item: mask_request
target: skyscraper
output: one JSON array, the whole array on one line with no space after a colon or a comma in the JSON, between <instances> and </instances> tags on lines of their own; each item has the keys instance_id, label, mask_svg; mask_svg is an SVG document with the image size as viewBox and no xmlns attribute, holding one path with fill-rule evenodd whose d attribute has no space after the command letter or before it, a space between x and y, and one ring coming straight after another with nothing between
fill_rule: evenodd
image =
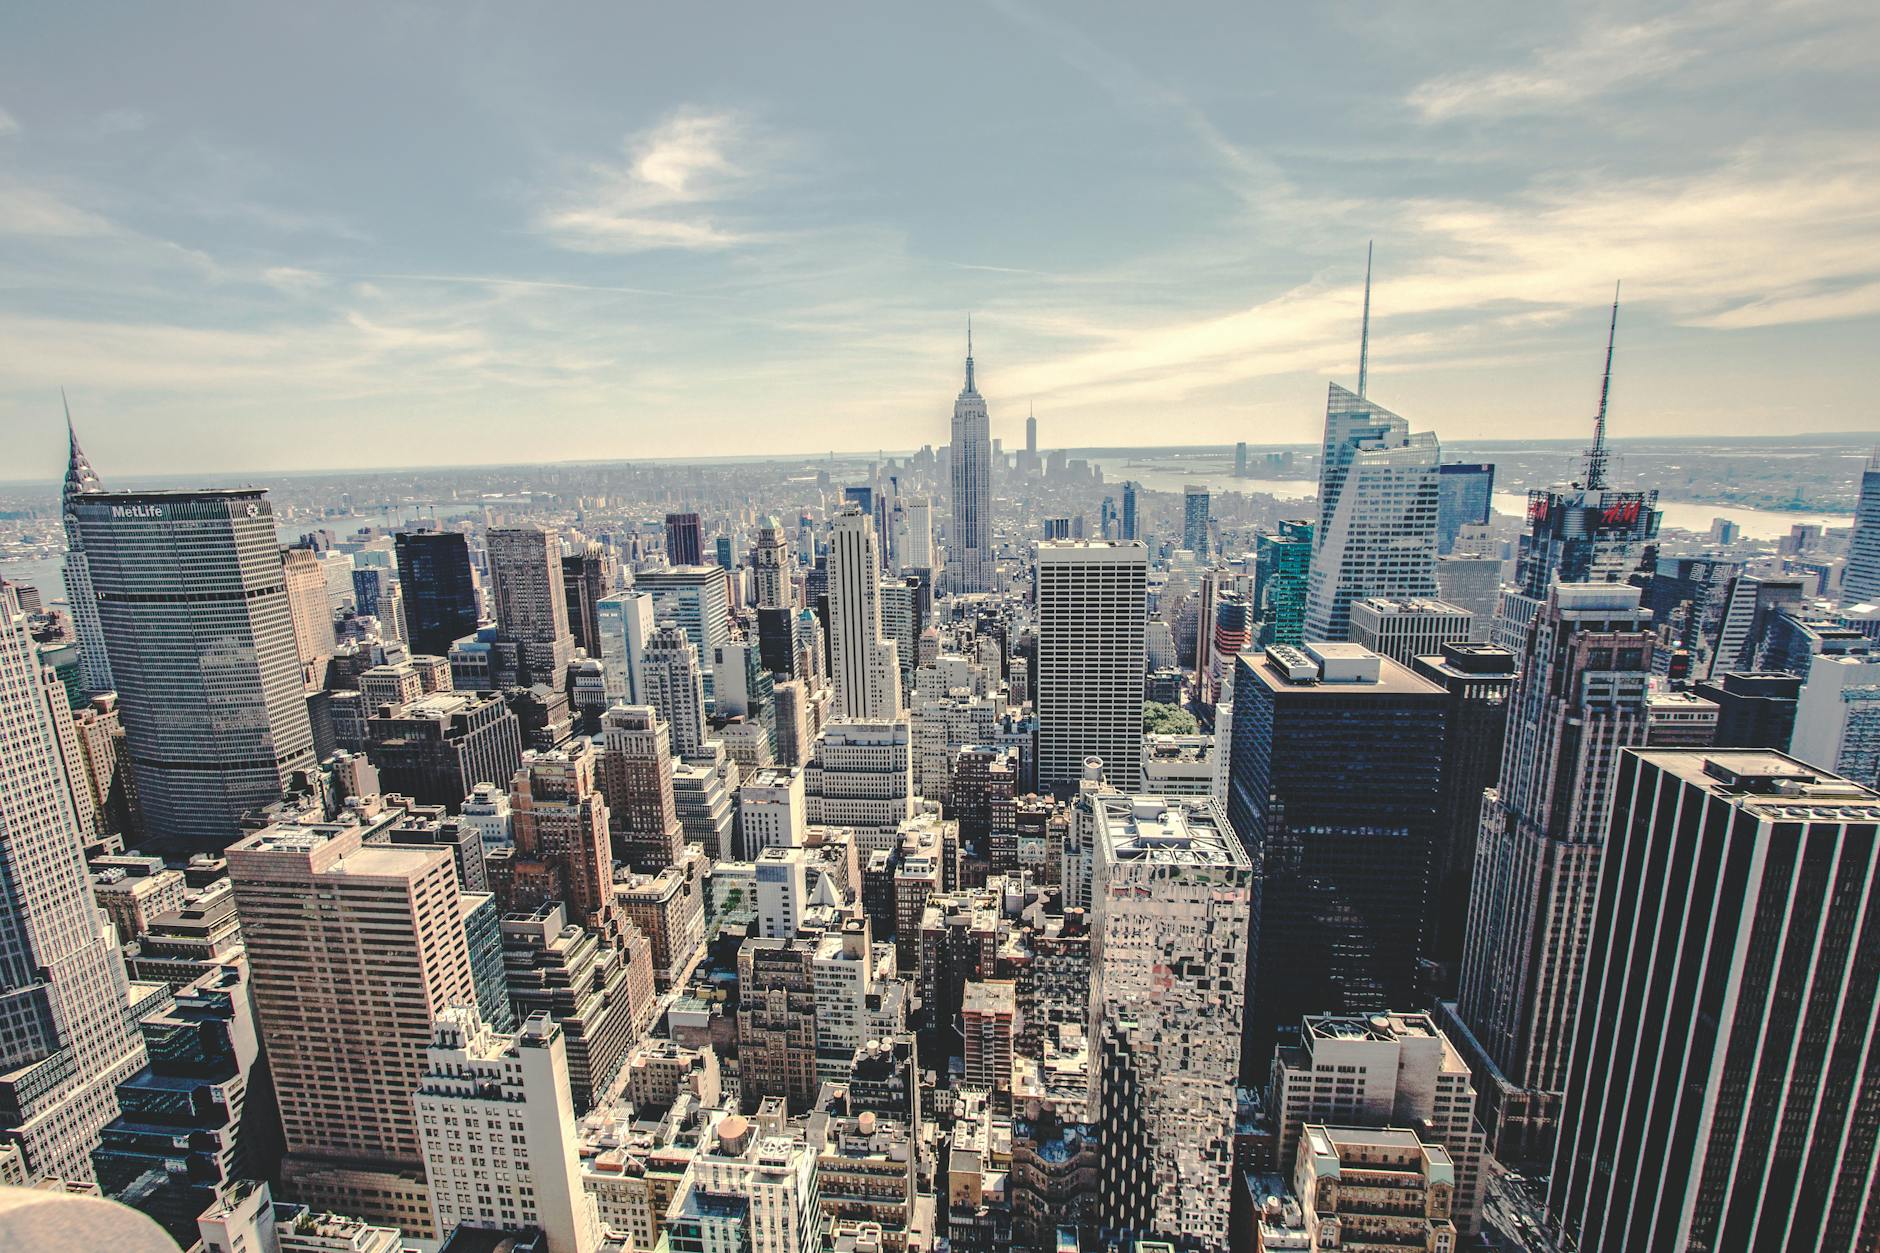
<instances>
[{"instance_id":1,"label":"skyscraper","mask_svg":"<svg viewBox=\"0 0 1880 1253\"><path fill-rule=\"evenodd\" d=\"M327 579L317 554L311 547L296 545L282 549L283 578L297 650L305 684L310 692L325 687L326 670L337 644L328 594Z\"/></svg>"},{"instance_id":2,"label":"skyscraper","mask_svg":"<svg viewBox=\"0 0 1880 1253\"><path fill-rule=\"evenodd\" d=\"M1205 559L1209 553L1210 496L1206 486L1190 484L1184 488L1184 511L1183 548L1193 552L1197 558Z\"/></svg>"},{"instance_id":3,"label":"skyscraper","mask_svg":"<svg viewBox=\"0 0 1880 1253\"><path fill-rule=\"evenodd\" d=\"M569 624L561 557L555 536L537 527L491 528L486 535L492 595L496 618L504 633L520 641L528 681L562 690L574 646Z\"/></svg>"},{"instance_id":4,"label":"skyscraper","mask_svg":"<svg viewBox=\"0 0 1880 1253\"><path fill-rule=\"evenodd\" d=\"M0 1028L0 1143L17 1144L29 1176L89 1180L100 1130L119 1113L114 1087L144 1064L144 1046L128 1017L128 986L114 931L98 908L83 854L64 755L50 714L51 700L65 700L48 671L42 667L13 587L0 582L0 789L0 1004L5 1006L4 1028Z\"/></svg>"},{"instance_id":5,"label":"skyscraper","mask_svg":"<svg viewBox=\"0 0 1880 1253\"><path fill-rule=\"evenodd\" d=\"M1038 433L1037 420L1034 413L1028 412L1026 423L1026 440L1025 451L1029 454L1035 456L1038 451L1037 437Z\"/></svg>"},{"instance_id":6,"label":"skyscraper","mask_svg":"<svg viewBox=\"0 0 1880 1253\"><path fill-rule=\"evenodd\" d=\"M1531 630L1511 696L1499 786L1484 797L1464 946L1455 1040L1475 1069L1492 1148L1503 1161L1543 1160L1550 1155L1565 1074L1620 749L1644 745L1654 636L1649 613L1639 607L1640 589L1617 583L1556 584Z\"/></svg>"},{"instance_id":7,"label":"skyscraper","mask_svg":"<svg viewBox=\"0 0 1880 1253\"><path fill-rule=\"evenodd\" d=\"M791 607L794 599L794 563L790 555L781 523L773 516L766 516L759 526L753 553L753 576L756 608L782 609Z\"/></svg>"},{"instance_id":8,"label":"skyscraper","mask_svg":"<svg viewBox=\"0 0 1880 1253\"><path fill-rule=\"evenodd\" d=\"M686 758L697 754L704 742L705 728L704 692L698 653L684 632L671 622L664 622L656 630L643 649L644 701L653 707L670 730L672 751L675 756Z\"/></svg>"},{"instance_id":9,"label":"skyscraper","mask_svg":"<svg viewBox=\"0 0 1880 1253\"><path fill-rule=\"evenodd\" d=\"M935 564L932 511L932 499L926 496L915 496L908 499L905 512L906 541L903 568L932 570Z\"/></svg>"},{"instance_id":10,"label":"skyscraper","mask_svg":"<svg viewBox=\"0 0 1880 1253\"><path fill-rule=\"evenodd\" d=\"M611 700L645 704L643 665L645 644L656 627L651 593L635 590L604 597L596 606L601 639L598 655L602 662L606 693Z\"/></svg>"},{"instance_id":11,"label":"skyscraper","mask_svg":"<svg viewBox=\"0 0 1880 1253\"><path fill-rule=\"evenodd\" d=\"M1122 488L1122 500L1120 520L1120 539L1124 541L1140 540L1138 506L1139 485L1133 481L1125 481Z\"/></svg>"},{"instance_id":12,"label":"skyscraper","mask_svg":"<svg viewBox=\"0 0 1880 1253\"><path fill-rule=\"evenodd\" d=\"M594 1200L582 1187L577 1149L578 1129L571 1099L567 1048L562 1027L543 1011L532 1015L514 1035L496 1032L469 1006L451 1006L438 1015L415 1100L421 1126L424 1159L437 1231L448 1232L460 1226L505 1231L537 1227L546 1238L546 1253L592 1253L601 1246L601 1227ZM466 1159L485 1162L483 1170L473 1167Z\"/></svg>"},{"instance_id":13,"label":"skyscraper","mask_svg":"<svg viewBox=\"0 0 1880 1253\"><path fill-rule=\"evenodd\" d=\"M405 640L408 634L402 589L394 572L386 567L356 567L352 572L355 607L360 616L372 616L379 620L379 632L382 638Z\"/></svg>"},{"instance_id":14,"label":"skyscraper","mask_svg":"<svg viewBox=\"0 0 1880 1253\"><path fill-rule=\"evenodd\" d=\"M612 920L612 850L606 802L596 783L597 752L591 739L575 737L564 750L528 754L512 780L510 798L513 847L489 858L490 882L502 913L529 912L546 902L564 902L573 921L607 934Z\"/></svg>"},{"instance_id":15,"label":"skyscraper","mask_svg":"<svg viewBox=\"0 0 1880 1253\"><path fill-rule=\"evenodd\" d=\"M1306 600L1313 550L1313 523L1305 520L1280 521L1277 535L1262 533L1256 537L1254 598L1260 624L1257 641L1262 648L1272 644L1297 644L1303 642Z\"/></svg>"},{"instance_id":16,"label":"skyscraper","mask_svg":"<svg viewBox=\"0 0 1880 1253\"><path fill-rule=\"evenodd\" d=\"M1607 487L1606 470L1610 455L1605 438L1618 305L1615 293L1602 388L1593 442L1584 455L1584 466L1580 482L1528 492L1528 533L1520 538L1514 589L1504 593L1498 613L1499 643L1511 648L1545 601L1550 583L1623 582L1637 567L1645 546L1657 536L1661 514L1656 508L1657 492L1615 491Z\"/></svg>"},{"instance_id":17,"label":"skyscraper","mask_svg":"<svg viewBox=\"0 0 1880 1253\"><path fill-rule=\"evenodd\" d=\"M1461 959L1484 791L1495 786L1499 778L1508 717L1508 701L1515 679L1515 655L1492 644L1443 643L1434 655L1417 656L1412 663L1415 673L1445 689L1447 697L1442 783L1433 856L1427 948L1429 959L1442 965L1446 993Z\"/></svg>"},{"instance_id":18,"label":"skyscraper","mask_svg":"<svg viewBox=\"0 0 1880 1253\"><path fill-rule=\"evenodd\" d=\"M667 559L671 566L698 566L703 564L702 528L699 514L695 512L674 512L665 516Z\"/></svg>"},{"instance_id":19,"label":"skyscraper","mask_svg":"<svg viewBox=\"0 0 1880 1253\"><path fill-rule=\"evenodd\" d=\"M92 493L80 497L76 512L125 727L131 766L148 838L173 846L219 847L233 836L243 811L278 800L290 773L313 764L313 738L271 506L262 490L245 488L188 492Z\"/></svg>"},{"instance_id":20,"label":"skyscraper","mask_svg":"<svg viewBox=\"0 0 1880 1253\"><path fill-rule=\"evenodd\" d=\"M1096 1081L1096 1113L1102 1129L1101 1225L1108 1234L1128 1238L1184 1238L1200 1248L1226 1250L1234 1173L1234 1088L1241 1058L1237 1028L1242 1016L1253 872L1249 856L1212 799L1108 795L1094 798L1091 1025Z\"/></svg>"},{"instance_id":21,"label":"skyscraper","mask_svg":"<svg viewBox=\"0 0 1880 1253\"><path fill-rule=\"evenodd\" d=\"M1334 383L1329 388L1319 486L1320 517L1309 579L1305 620L1306 640L1342 641L1348 638L1350 603L1360 597L1433 598L1438 594L1435 575L1439 448L1433 433L1411 434L1407 420Z\"/></svg>"},{"instance_id":22,"label":"skyscraper","mask_svg":"<svg viewBox=\"0 0 1880 1253\"><path fill-rule=\"evenodd\" d=\"M708 702L716 695L712 663L730 637L729 592L726 571L717 566L700 566L644 571L636 575L635 589L651 594L654 617L658 623L674 622L682 629L697 651L702 668L703 691ZM650 703L646 696L635 696L639 703Z\"/></svg>"},{"instance_id":23,"label":"skyscraper","mask_svg":"<svg viewBox=\"0 0 1880 1253\"><path fill-rule=\"evenodd\" d=\"M81 680L89 694L113 690L110 664L82 537L78 527L76 505L80 497L103 491L103 485L77 441L68 406L66 413L69 442L69 461L62 494L62 513L67 552L63 568L63 579L79 648Z\"/></svg>"},{"instance_id":24,"label":"skyscraper","mask_svg":"<svg viewBox=\"0 0 1880 1253\"><path fill-rule=\"evenodd\" d=\"M561 562L568 623L575 647L598 659L601 655L598 603L607 593L607 561L599 544L589 542L581 552L562 556Z\"/></svg>"},{"instance_id":25,"label":"skyscraper","mask_svg":"<svg viewBox=\"0 0 1880 1253\"><path fill-rule=\"evenodd\" d=\"M422 1079L434 1021L445 1007L478 1003L453 854L439 846L364 845L359 826L272 826L231 844L227 855L266 1053L278 1093L288 1155L282 1174L285 1194L317 1208L332 1209L431 1236L433 1228L413 1094Z\"/></svg>"},{"instance_id":26,"label":"skyscraper","mask_svg":"<svg viewBox=\"0 0 1880 1253\"><path fill-rule=\"evenodd\" d=\"M1263 1076L1277 1033L1312 1012L1370 1014L1413 1002L1416 995L1441 779L1445 696L1439 687L1356 644L1271 645L1264 653L1241 653L1235 672L1228 815L1258 865L1242 1074L1251 1083Z\"/></svg>"},{"instance_id":27,"label":"skyscraper","mask_svg":"<svg viewBox=\"0 0 1880 1253\"><path fill-rule=\"evenodd\" d=\"M950 463L951 467L952 515L948 554L949 590L956 594L980 593L994 590L996 563L992 549L989 417L986 404L976 389L969 322L965 384L957 397L952 418Z\"/></svg>"},{"instance_id":28,"label":"skyscraper","mask_svg":"<svg viewBox=\"0 0 1880 1253\"><path fill-rule=\"evenodd\" d=\"M1844 606L1880 602L1880 454L1870 459L1862 474L1846 568L1843 578L1841 602ZM73 445L75 459L79 456L75 439Z\"/></svg>"},{"instance_id":29,"label":"skyscraper","mask_svg":"<svg viewBox=\"0 0 1880 1253\"><path fill-rule=\"evenodd\" d=\"M1616 764L1611 829L1599 890L1548 1202L1583 1253L1657 1249L1856 1249L1880 1241L1880 1179L1875 1172L1880 1101L1874 1063L1880 1041L1876 970L1880 968L1880 794L1768 750L1628 750Z\"/></svg>"},{"instance_id":30,"label":"skyscraper","mask_svg":"<svg viewBox=\"0 0 1880 1253\"><path fill-rule=\"evenodd\" d=\"M599 787L606 798L616 855L641 873L653 873L678 861L684 838L674 801L669 728L651 706L620 704L609 709L603 718L602 751L597 773Z\"/></svg>"},{"instance_id":31,"label":"skyscraper","mask_svg":"<svg viewBox=\"0 0 1880 1253\"><path fill-rule=\"evenodd\" d=\"M1492 516L1492 501L1495 465L1486 463L1444 463L1439 466L1438 479L1439 497L1437 531L1437 550L1439 555L1448 555L1453 549L1463 526L1487 524Z\"/></svg>"},{"instance_id":32,"label":"skyscraper","mask_svg":"<svg viewBox=\"0 0 1880 1253\"><path fill-rule=\"evenodd\" d=\"M399 583L404 595L408 643L417 655L447 656L452 642L476 631L478 623L477 593L465 537L461 532L406 531L395 536Z\"/></svg>"},{"instance_id":33,"label":"skyscraper","mask_svg":"<svg viewBox=\"0 0 1880 1253\"><path fill-rule=\"evenodd\" d=\"M900 680L898 654L894 642L883 639L880 605L880 570L872 520L853 508L838 516L832 524L828 562L830 655L835 714L841 717L876 720L893 718L900 710Z\"/></svg>"},{"instance_id":34,"label":"skyscraper","mask_svg":"<svg viewBox=\"0 0 1880 1253\"><path fill-rule=\"evenodd\" d=\"M1140 788L1147 616L1147 548L1140 542L1059 541L1040 544L1036 560L1037 651L1038 787L1062 790L1075 787L1088 757L1099 757L1111 784L1126 792Z\"/></svg>"}]
</instances>

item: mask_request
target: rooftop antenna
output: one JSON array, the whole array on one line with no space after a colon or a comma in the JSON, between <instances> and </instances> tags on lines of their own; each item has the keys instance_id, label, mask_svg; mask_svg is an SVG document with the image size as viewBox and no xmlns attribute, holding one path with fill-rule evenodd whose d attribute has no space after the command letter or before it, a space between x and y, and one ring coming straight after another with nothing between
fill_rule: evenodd
<instances>
[{"instance_id":1,"label":"rooftop antenna","mask_svg":"<svg viewBox=\"0 0 1880 1253\"><path fill-rule=\"evenodd\" d=\"M972 340L971 313L967 317L967 344L965 390L969 392L974 391L974 370Z\"/></svg>"},{"instance_id":2,"label":"rooftop antenna","mask_svg":"<svg viewBox=\"0 0 1880 1253\"><path fill-rule=\"evenodd\" d=\"M1373 241L1367 241L1367 263L1363 303L1363 314L1361 336L1361 350L1357 389L1357 394L1360 399L1364 398L1366 393L1368 366L1368 336L1371 294Z\"/></svg>"},{"instance_id":3,"label":"rooftop antenna","mask_svg":"<svg viewBox=\"0 0 1880 1253\"><path fill-rule=\"evenodd\" d=\"M1605 471L1608 459L1608 451L1605 444L1605 435L1619 297L1620 284L1615 281L1615 294L1611 312L1608 344L1593 445L1586 451L1586 489L1599 490L1606 487Z\"/></svg>"}]
</instances>

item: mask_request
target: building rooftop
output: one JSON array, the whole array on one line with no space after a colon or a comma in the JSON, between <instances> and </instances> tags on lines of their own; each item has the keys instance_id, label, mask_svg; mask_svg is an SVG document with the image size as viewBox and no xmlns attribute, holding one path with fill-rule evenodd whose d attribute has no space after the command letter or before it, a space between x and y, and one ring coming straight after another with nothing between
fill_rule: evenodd
<instances>
[{"instance_id":1,"label":"building rooftop","mask_svg":"<svg viewBox=\"0 0 1880 1253\"><path fill-rule=\"evenodd\" d=\"M1380 616L1413 614L1473 617L1469 610L1434 598L1422 598L1394 599L1379 597L1355 599L1351 605L1354 612L1361 606ZM1324 648L1337 646L1321 644L1315 647Z\"/></svg>"},{"instance_id":2,"label":"building rooftop","mask_svg":"<svg viewBox=\"0 0 1880 1253\"><path fill-rule=\"evenodd\" d=\"M1628 749L1645 761L1716 798L1732 802L1768 821L1871 822L1880 820L1880 792L1826 771L1816 769L1785 753L1760 749Z\"/></svg>"},{"instance_id":3,"label":"building rooftop","mask_svg":"<svg viewBox=\"0 0 1880 1253\"><path fill-rule=\"evenodd\" d=\"M1098 795L1094 802L1097 808L1099 845L1111 860L1122 862L1154 862L1173 865L1249 866L1247 855L1216 802L1210 798Z\"/></svg>"},{"instance_id":4,"label":"building rooftop","mask_svg":"<svg viewBox=\"0 0 1880 1253\"><path fill-rule=\"evenodd\" d=\"M1240 657L1260 684L1268 690L1294 697L1323 696L1327 700L1350 695L1444 695L1443 689L1400 664L1359 644L1315 642L1303 646L1273 645L1262 651L1243 652Z\"/></svg>"}]
</instances>

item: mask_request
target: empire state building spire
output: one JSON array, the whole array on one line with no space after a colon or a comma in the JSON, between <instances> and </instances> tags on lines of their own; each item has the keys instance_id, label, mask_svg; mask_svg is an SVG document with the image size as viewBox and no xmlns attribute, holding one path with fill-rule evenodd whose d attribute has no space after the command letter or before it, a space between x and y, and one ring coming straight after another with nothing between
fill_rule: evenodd
<instances>
[{"instance_id":1,"label":"empire state building spire","mask_svg":"<svg viewBox=\"0 0 1880 1253\"><path fill-rule=\"evenodd\" d=\"M971 314L967 315L967 349L965 363L965 385L962 394L976 394L972 341Z\"/></svg>"}]
</instances>

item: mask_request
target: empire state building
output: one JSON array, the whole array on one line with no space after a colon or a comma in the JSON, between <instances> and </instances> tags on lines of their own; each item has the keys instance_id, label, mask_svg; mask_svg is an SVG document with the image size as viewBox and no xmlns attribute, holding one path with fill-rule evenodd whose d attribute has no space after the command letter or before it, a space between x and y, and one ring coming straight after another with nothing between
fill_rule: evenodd
<instances>
[{"instance_id":1,"label":"empire state building","mask_svg":"<svg viewBox=\"0 0 1880 1253\"><path fill-rule=\"evenodd\" d=\"M955 595L994 591L996 563L991 548L990 434L987 406L975 386L970 326L969 322L964 386L956 400L952 417L950 461L951 469L952 518L947 565L949 591Z\"/></svg>"}]
</instances>

